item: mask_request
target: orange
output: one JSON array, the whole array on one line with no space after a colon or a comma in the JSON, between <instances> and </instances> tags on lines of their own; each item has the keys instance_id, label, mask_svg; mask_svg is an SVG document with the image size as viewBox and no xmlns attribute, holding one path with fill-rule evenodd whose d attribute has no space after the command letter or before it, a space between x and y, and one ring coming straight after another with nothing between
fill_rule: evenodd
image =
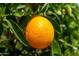
<instances>
[{"instance_id":1,"label":"orange","mask_svg":"<svg viewBox=\"0 0 79 59\"><path fill-rule=\"evenodd\" d=\"M36 16L32 18L28 23L25 30L25 35L26 39L31 47L39 49L43 49L48 47L51 43L53 41L54 35L54 29L50 21L44 17L40 16Z\"/></svg>"}]
</instances>

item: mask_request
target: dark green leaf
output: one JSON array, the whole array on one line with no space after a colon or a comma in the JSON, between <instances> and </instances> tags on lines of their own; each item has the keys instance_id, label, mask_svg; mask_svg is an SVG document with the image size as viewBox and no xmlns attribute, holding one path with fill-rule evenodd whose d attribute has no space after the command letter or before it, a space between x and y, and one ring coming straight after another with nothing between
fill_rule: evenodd
<instances>
[{"instance_id":1,"label":"dark green leaf","mask_svg":"<svg viewBox=\"0 0 79 59\"><path fill-rule=\"evenodd\" d=\"M0 37L3 31L3 27L1 23L0 24Z\"/></svg>"},{"instance_id":2,"label":"dark green leaf","mask_svg":"<svg viewBox=\"0 0 79 59\"><path fill-rule=\"evenodd\" d=\"M60 17L62 16L54 13L53 14L57 19L60 25L62 18Z\"/></svg>"},{"instance_id":3,"label":"dark green leaf","mask_svg":"<svg viewBox=\"0 0 79 59\"><path fill-rule=\"evenodd\" d=\"M23 45L27 47L27 45L28 47L27 42L21 29L13 20L9 20L5 19L3 20L6 21L10 28L13 32L16 37Z\"/></svg>"},{"instance_id":4,"label":"dark green leaf","mask_svg":"<svg viewBox=\"0 0 79 59\"><path fill-rule=\"evenodd\" d=\"M28 21L32 18L28 15L26 16L22 16L19 23L19 25L24 31L26 24L27 26Z\"/></svg>"},{"instance_id":5,"label":"dark green leaf","mask_svg":"<svg viewBox=\"0 0 79 59\"><path fill-rule=\"evenodd\" d=\"M54 27L56 32L59 33L61 32L59 24L54 20L55 19L49 16L47 16L47 17Z\"/></svg>"},{"instance_id":6,"label":"dark green leaf","mask_svg":"<svg viewBox=\"0 0 79 59\"><path fill-rule=\"evenodd\" d=\"M49 4L44 4L41 9L40 12L45 12L45 10L46 10L48 6L47 5Z\"/></svg>"},{"instance_id":7,"label":"dark green leaf","mask_svg":"<svg viewBox=\"0 0 79 59\"><path fill-rule=\"evenodd\" d=\"M53 4L49 4L51 11L52 11L56 13L56 9L54 5Z\"/></svg>"},{"instance_id":8,"label":"dark green leaf","mask_svg":"<svg viewBox=\"0 0 79 59\"><path fill-rule=\"evenodd\" d=\"M46 15L50 15L51 17L56 17L56 21L60 24L62 20L62 16L55 13L50 12L52 13L50 14L49 13Z\"/></svg>"}]
</instances>

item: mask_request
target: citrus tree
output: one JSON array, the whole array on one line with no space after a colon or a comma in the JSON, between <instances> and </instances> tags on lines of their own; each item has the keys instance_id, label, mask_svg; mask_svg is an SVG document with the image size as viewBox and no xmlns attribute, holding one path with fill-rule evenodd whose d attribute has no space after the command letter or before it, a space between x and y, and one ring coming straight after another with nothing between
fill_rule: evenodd
<instances>
[{"instance_id":1,"label":"citrus tree","mask_svg":"<svg viewBox=\"0 0 79 59\"><path fill-rule=\"evenodd\" d=\"M79 5L77 4L66 4L62 3L64 4L49 3L45 4L46 3L42 4L31 4L33 3L29 4L30 3L26 4L12 4L14 3L10 4L6 4L6 3L4 4L0 4L0 55L21 55L36 56L34 55L41 56L50 56L54 55L59 56L66 56L79 55L79 16L78 18L79 14ZM44 49L37 49L30 46L29 45L28 41L26 40L25 29L29 21L34 17L36 16L40 16L44 17L50 21L54 28L54 38L51 45L48 47ZM45 30L47 30L46 28ZM44 36L46 36L45 34Z\"/></svg>"}]
</instances>

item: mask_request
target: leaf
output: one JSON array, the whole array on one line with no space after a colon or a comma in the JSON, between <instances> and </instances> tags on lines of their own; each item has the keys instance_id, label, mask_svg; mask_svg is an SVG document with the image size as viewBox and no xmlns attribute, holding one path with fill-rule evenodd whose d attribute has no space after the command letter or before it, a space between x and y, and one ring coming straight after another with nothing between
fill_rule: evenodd
<instances>
[{"instance_id":1,"label":"leaf","mask_svg":"<svg viewBox=\"0 0 79 59\"><path fill-rule=\"evenodd\" d=\"M59 24L52 18L52 17L48 16L47 17L54 27L57 33L60 33L61 32Z\"/></svg>"},{"instance_id":2,"label":"leaf","mask_svg":"<svg viewBox=\"0 0 79 59\"><path fill-rule=\"evenodd\" d=\"M23 12L16 11L14 14L15 16L20 17L24 15Z\"/></svg>"},{"instance_id":3,"label":"leaf","mask_svg":"<svg viewBox=\"0 0 79 59\"><path fill-rule=\"evenodd\" d=\"M45 12L43 11L47 10L47 5L49 4L44 4L41 9L40 12Z\"/></svg>"},{"instance_id":4,"label":"leaf","mask_svg":"<svg viewBox=\"0 0 79 59\"><path fill-rule=\"evenodd\" d=\"M65 9L67 14L71 16L72 14L72 9L70 5L65 5Z\"/></svg>"},{"instance_id":5,"label":"leaf","mask_svg":"<svg viewBox=\"0 0 79 59\"><path fill-rule=\"evenodd\" d=\"M57 20L59 24L61 23L62 19L61 15L59 15L55 13L51 12L51 14L49 11L48 15L50 15L52 17L56 17L56 21Z\"/></svg>"},{"instance_id":6,"label":"leaf","mask_svg":"<svg viewBox=\"0 0 79 59\"><path fill-rule=\"evenodd\" d=\"M1 6L0 9L0 17L3 17L5 14L5 7Z\"/></svg>"},{"instance_id":7,"label":"leaf","mask_svg":"<svg viewBox=\"0 0 79 59\"><path fill-rule=\"evenodd\" d=\"M61 50L57 41L55 39L51 46L51 52L53 56L54 54L57 55L61 55Z\"/></svg>"},{"instance_id":8,"label":"leaf","mask_svg":"<svg viewBox=\"0 0 79 59\"><path fill-rule=\"evenodd\" d=\"M3 53L4 53L5 49L4 47L0 47L0 53ZM0 54L0 55L1 55L2 54Z\"/></svg>"},{"instance_id":9,"label":"leaf","mask_svg":"<svg viewBox=\"0 0 79 59\"><path fill-rule=\"evenodd\" d=\"M27 47L28 45L27 46L27 41L26 40L20 27L12 20L10 20L4 19L5 23L6 21L8 25L13 32L16 37L23 45Z\"/></svg>"},{"instance_id":10,"label":"leaf","mask_svg":"<svg viewBox=\"0 0 79 59\"><path fill-rule=\"evenodd\" d=\"M21 9L26 7L26 5L19 5L19 7L18 5L16 9Z\"/></svg>"},{"instance_id":11,"label":"leaf","mask_svg":"<svg viewBox=\"0 0 79 59\"><path fill-rule=\"evenodd\" d=\"M24 16L22 16L19 23L19 25L24 31L26 24L27 26L28 21L32 18L28 15Z\"/></svg>"},{"instance_id":12,"label":"leaf","mask_svg":"<svg viewBox=\"0 0 79 59\"><path fill-rule=\"evenodd\" d=\"M28 7L24 9L25 13L24 11L24 15L29 15L33 14L33 12L32 8Z\"/></svg>"},{"instance_id":13,"label":"leaf","mask_svg":"<svg viewBox=\"0 0 79 59\"><path fill-rule=\"evenodd\" d=\"M17 23L19 21L16 19L17 17L13 15L10 15L5 17L7 18L5 19L12 20Z\"/></svg>"},{"instance_id":14,"label":"leaf","mask_svg":"<svg viewBox=\"0 0 79 59\"><path fill-rule=\"evenodd\" d=\"M3 27L1 23L0 24L0 37L3 31Z\"/></svg>"},{"instance_id":15,"label":"leaf","mask_svg":"<svg viewBox=\"0 0 79 59\"><path fill-rule=\"evenodd\" d=\"M61 22L61 15L60 15L53 13L53 14L57 19L60 24Z\"/></svg>"},{"instance_id":16,"label":"leaf","mask_svg":"<svg viewBox=\"0 0 79 59\"><path fill-rule=\"evenodd\" d=\"M17 48L15 49L22 50L22 44L21 46L20 42L17 42L15 47Z\"/></svg>"},{"instance_id":17,"label":"leaf","mask_svg":"<svg viewBox=\"0 0 79 59\"><path fill-rule=\"evenodd\" d=\"M54 5L53 4L49 4L51 11L52 11L56 13L56 9Z\"/></svg>"}]
</instances>

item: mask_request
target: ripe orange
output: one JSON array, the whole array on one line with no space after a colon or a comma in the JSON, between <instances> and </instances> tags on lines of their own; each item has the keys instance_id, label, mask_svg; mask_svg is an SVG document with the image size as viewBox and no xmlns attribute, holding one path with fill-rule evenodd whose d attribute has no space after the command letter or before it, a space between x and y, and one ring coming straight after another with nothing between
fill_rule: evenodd
<instances>
[{"instance_id":1,"label":"ripe orange","mask_svg":"<svg viewBox=\"0 0 79 59\"><path fill-rule=\"evenodd\" d=\"M54 29L50 21L47 19L41 16L37 16L33 18L32 17L31 21L29 21L26 27L25 32L25 36L30 46L32 46L34 48L43 49L48 47L51 43L54 37Z\"/></svg>"}]
</instances>

